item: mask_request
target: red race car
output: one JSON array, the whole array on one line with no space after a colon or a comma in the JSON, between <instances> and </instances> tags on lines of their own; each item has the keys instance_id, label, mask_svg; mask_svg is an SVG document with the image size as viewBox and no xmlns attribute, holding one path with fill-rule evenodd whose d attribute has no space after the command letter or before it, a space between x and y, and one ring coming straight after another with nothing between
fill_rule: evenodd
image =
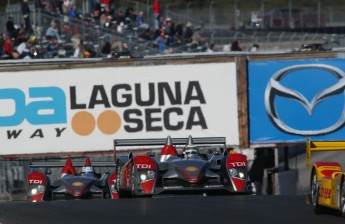
<instances>
[{"instance_id":1,"label":"red race car","mask_svg":"<svg viewBox=\"0 0 345 224\"><path fill-rule=\"evenodd\" d=\"M116 157L117 177L117 189L120 196L136 196L153 195L165 193L199 193L203 194L222 193L253 193L252 185L249 179L247 167L247 160L246 156L240 153L235 153L233 149L229 152L225 148L226 139L222 137L196 138L190 137L187 138L147 139L134 139L130 140L122 139L114 140L115 153L116 147L123 146L131 147L156 146L163 145L158 155L151 152L150 155L136 155L130 152L128 156L120 156ZM181 149L182 153L178 153L176 146L180 146L183 145Z\"/></svg>"},{"instance_id":2,"label":"red race car","mask_svg":"<svg viewBox=\"0 0 345 224\"><path fill-rule=\"evenodd\" d=\"M117 199L118 195L115 189L115 182L116 178L115 167L115 162L95 162L91 165L90 157L86 157L85 162L75 162L73 165L70 157L68 157L65 164L60 162L31 162L30 167L31 171L28 175L28 199L33 202L45 201L45 200L68 199L73 199L92 198L96 197ZM54 180L51 170L52 169L62 167L60 177ZM95 172L94 167L106 167L110 169L110 172L104 172L102 175ZM82 167L80 174L77 174L75 167Z\"/></svg>"}]
</instances>

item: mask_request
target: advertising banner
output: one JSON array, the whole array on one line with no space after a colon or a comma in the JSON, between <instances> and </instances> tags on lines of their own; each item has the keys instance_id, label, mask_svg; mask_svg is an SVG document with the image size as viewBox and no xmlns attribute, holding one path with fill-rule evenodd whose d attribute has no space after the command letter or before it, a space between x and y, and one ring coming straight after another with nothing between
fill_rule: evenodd
<instances>
[{"instance_id":1,"label":"advertising banner","mask_svg":"<svg viewBox=\"0 0 345 224\"><path fill-rule=\"evenodd\" d=\"M345 105L344 101L345 79L345 59L309 59L307 60L297 60L254 62L249 63L248 70L250 133L250 140L251 144L262 143L272 143L303 142L308 135L314 140L345 140L345 131L344 127L345 119Z\"/></svg>"},{"instance_id":2,"label":"advertising banner","mask_svg":"<svg viewBox=\"0 0 345 224\"><path fill-rule=\"evenodd\" d=\"M191 136L198 137L227 137L227 143L237 145L239 141L238 132L236 65L232 63L216 63L185 65L172 65L125 67L116 67L73 69L27 71L17 72L0 72L1 81L0 88L0 134L1 138L0 155L30 153L84 152L88 151L109 150L113 149L113 139L164 138L169 135L174 138Z\"/></svg>"}]
</instances>

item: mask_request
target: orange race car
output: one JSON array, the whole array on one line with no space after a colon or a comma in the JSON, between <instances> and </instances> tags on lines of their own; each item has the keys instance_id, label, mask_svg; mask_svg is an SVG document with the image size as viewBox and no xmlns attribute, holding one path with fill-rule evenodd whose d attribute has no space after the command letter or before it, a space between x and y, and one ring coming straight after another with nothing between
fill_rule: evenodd
<instances>
[{"instance_id":1,"label":"orange race car","mask_svg":"<svg viewBox=\"0 0 345 224\"><path fill-rule=\"evenodd\" d=\"M308 200L311 204L315 213L321 213L325 207L338 210L341 216L345 217L345 171L341 169L341 165L337 162L315 162L311 170L310 183L310 193L308 196ZM310 164L310 153L313 151L332 151L345 150L345 142L339 141L311 141L307 137L307 168Z\"/></svg>"}]
</instances>

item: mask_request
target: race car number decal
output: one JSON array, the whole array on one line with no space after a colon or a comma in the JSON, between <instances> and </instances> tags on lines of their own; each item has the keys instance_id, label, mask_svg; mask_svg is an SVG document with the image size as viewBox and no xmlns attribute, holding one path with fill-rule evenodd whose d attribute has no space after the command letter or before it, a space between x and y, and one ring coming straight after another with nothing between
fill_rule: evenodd
<instances>
[{"instance_id":1,"label":"race car number decal","mask_svg":"<svg viewBox=\"0 0 345 224\"><path fill-rule=\"evenodd\" d=\"M136 168L139 169L151 169L151 165L145 164L136 164Z\"/></svg>"},{"instance_id":2,"label":"race car number decal","mask_svg":"<svg viewBox=\"0 0 345 224\"><path fill-rule=\"evenodd\" d=\"M331 191L331 189L323 187L321 187L320 192L320 198L326 199L330 199Z\"/></svg>"}]
</instances>

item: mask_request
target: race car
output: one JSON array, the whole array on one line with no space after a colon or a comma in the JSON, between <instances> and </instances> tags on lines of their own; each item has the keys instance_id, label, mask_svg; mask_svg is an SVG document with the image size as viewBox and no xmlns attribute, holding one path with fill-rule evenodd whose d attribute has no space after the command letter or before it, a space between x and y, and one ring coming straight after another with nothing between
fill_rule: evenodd
<instances>
[{"instance_id":1,"label":"race car","mask_svg":"<svg viewBox=\"0 0 345 224\"><path fill-rule=\"evenodd\" d=\"M226 144L225 138L221 137L195 138L190 137L186 138L172 138L169 136L165 139L134 139L130 140L122 139L114 140L114 150L116 154L116 147L123 146L137 147L165 145L160 150L158 156L153 152L149 152L150 155L136 155L130 151L129 156L115 156L116 160L117 176L117 189L120 197L127 196L149 196L166 193L200 193L204 195L215 193L253 193L253 189L248 174L246 156L240 153L235 153L233 149L229 154L226 149L222 153L218 150L212 151L215 145L220 145L225 149ZM182 146L182 153L178 153L176 146ZM202 148L205 153L200 153Z\"/></svg>"},{"instance_id":2,"label":"race car","mask_svg":"<svg viewBox=\"0 0 345 224\"><path fill-rule=\"evenodd\" d=\"M314 212L317 214L321 213L325 211L325 207L333 209L338 210L341 216L345 217L345 172L341 166L338 162L330 161L325 162L315 162L312 167L311 171L310 182L310 193L307 198L308 202L312 205ZM316 151L332 151L345 150L345 142L337 141L311 141L307 137L307 153L307 168L310 164L310 156L311 152Z\"/></svg>"},{"instance_id":3,"label":"race car","mask_svg":"<svg viewBox=\"0 0 345 224\"><path fill-rule=\"evenodd\" d=\"M60 199L86 199L98 197L105 198L117 199L118 195L115 189L116 174L115 169L115 162L95 162L91 165L90 157L86 157L85 162L77 162L73 165L70 157L68 157L65 164L60 162L34 162L30 164L31 171L28 175L28 200L35 202ZM100 174L95 172L94 167L109 167L113 172L105 172L100 178ZM52 173L50 169L62 167L60 176L54 180L51 176ZM75 167L82 167L80 174L78 174ZM43 172L42 169L49 169L48 172Z\"/></svg>"}]
</instances>

